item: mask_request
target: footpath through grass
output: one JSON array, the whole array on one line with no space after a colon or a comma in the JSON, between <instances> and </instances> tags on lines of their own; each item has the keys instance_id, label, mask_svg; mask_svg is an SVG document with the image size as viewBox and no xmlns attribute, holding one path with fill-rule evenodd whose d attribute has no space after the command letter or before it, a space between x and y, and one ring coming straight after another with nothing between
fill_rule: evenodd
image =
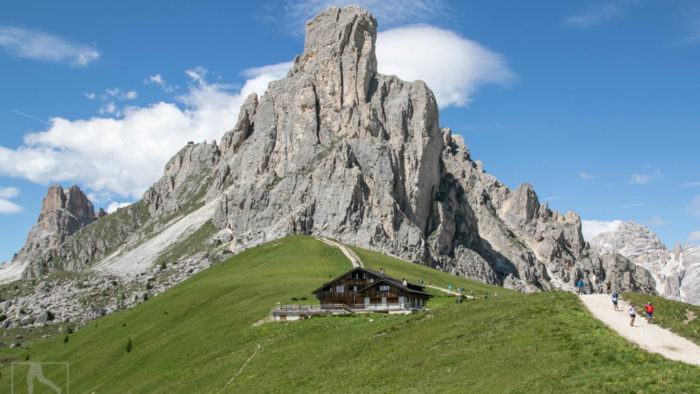
<instances>
[{"instance_id":1,"label":"footpath through grass","mask_svg":"<svg viewBox=\"0 0 700 394\"><path fill-rule=\"evenodd\" d=\"M644 352L613 333L584 310L576 295L560 292L521 294L462 279L405 262L357 249L365 263L374 270L380 264L392 275L481 291L498 292L498 298L454 304L454 298L432 299L429 311L406 316L378 314L315 318L297 322L281 322L250 326L268 313L275 303L294 303L294 298L311 297L310 291L351 267L340 251L308 237L290 237L251 249L197 275L166 292L134 308L99 319L71 335L65 344L62 337L30 343L28 349L2 349L0 360L55 361L70 361L71 392L184 392L580 392L698 392L700 388L700 369ZM0 370L0 392L9 392L10 371L7 362ZM15 379L15 392L26 391L26 381ZM60 372L45 370L47 378L60 380ZM133 340L131 352L125 352L129 337Z\"/></svg>"},{"instance_id":2,"label":"footpath through grass","mask_svg":"<svg viewBox=\"0 0 700 394\"><path fill-rule=\"evenodd\" d=\"M662 297L636 293L628 293L626 292L621 295L624 300L634 302L640 317L647 317L643 307L650 301L655 308L653 322L700 345L700 307L681 302L669 300Z\"/></svg>"}]
</instances>

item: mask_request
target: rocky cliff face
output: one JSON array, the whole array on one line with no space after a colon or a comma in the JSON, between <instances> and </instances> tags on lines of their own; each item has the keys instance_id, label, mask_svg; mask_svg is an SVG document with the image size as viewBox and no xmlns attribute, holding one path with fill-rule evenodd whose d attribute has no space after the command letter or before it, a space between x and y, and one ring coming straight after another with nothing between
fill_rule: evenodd
<instances>
[{"instance_id":1,"label":"rocky cliff face","mask_svg":"<svg viewBox=\"0 0 700 394\"><path fill-rule=\"evenodd\" d=\"M237 126L221 138L221 155L215 171L216 179L206 198L220 198L212 223L233 233L232 252L289 234L323 234L347 243L385 252L461 275L528 291L556 288L570 288L579 279L583 279L588 289L601 289L608 280L618 287L652 292L653 281L647 272L623 260L593 256L582 238L580 218L573 212L562 215L540 204L531 186L523 183L514 193L484 171L481 165L472 161L462 139L439 125L437 105L429 88L423 82L404 82L395 77L377 74L375 52L376 22L366 11L353 7L327 9L307 24L307 34L303 54L295 59L294 66L285 79L271 83L264 97L250 96L242 108ZM626 270L627 275L612 274Z\"/></svg>"},{"instance_id":2,"label":"rocky cliff face","mask_svg":"<svg viewBox=\"0 0 700 394\"><path fill-rule=\"evenodd\" d=\"M30 230L24 247L13 257L13 261L23 262L32 259L36 255L60 245L73 234L96 219L93 205L76 184L65 190L59 185L52 185L48 190L43 202L37 224Z\"/></svg>"},{"instance_id":3,"label":"rocky cliff face","mask_svg":"<svg viewBox=\"0 0 700 394\"><path fill-rule=\"evenodd\" d=\"M249 96L242 107L235 127L223 135L220 144L188 144L167 163L164 177L145 193L143 200L117 215L109 215L80 231L59 246L46 251L25 271L36 277L57 269L83 270L90 267L117 275L150 268L158 256L165 256L174 242L184 242L192 232L209 222L218 230L214 242L233 252L291 234L319 234L480 280L530 292L557 288L570 289L581 278L587 290L602 290L607 282L622 290L653 291L655 283L648 272L616 254L595 255L581 237L581 220L573 211L563 215L540 203L530 184L522 184L514 192L485 172L480 162L473 162L462 138L441 127L437 105L430 89L421 81L405 82L396 77L378 74L375 54L376 20L366 11L350 5L344 9L330 8L308 22L304 49L285 79L271 83L263 97Z\"/></svg>"},{"instance_id":4,"label":"rocky cliff face","mask_svg":"<svg viewBox=\"0 0 700 394\"><path fill-rule=\"evenodd\" d=\"M682 246L678 243L672 250L668 250L656 235L646 227L633 222L629 221L621 223L615 231L602 233L593 238L590 243L593 248L609 253L613 252L621 254L637 265L649 271L655 279L657 292L666 297L700 305L700 247L691 245Z\"/></svg>"}]
</instances>

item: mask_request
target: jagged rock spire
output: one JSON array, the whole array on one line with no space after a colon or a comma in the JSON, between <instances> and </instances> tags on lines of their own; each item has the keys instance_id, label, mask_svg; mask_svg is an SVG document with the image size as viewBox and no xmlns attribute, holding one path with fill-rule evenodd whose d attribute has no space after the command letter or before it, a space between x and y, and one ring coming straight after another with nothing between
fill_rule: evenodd
<instances>
[{"instance_id":1,"label":"jagged rock spire","mask_svg":"<svg viewBox=\"0 0 700 394\"><path fill-rule=\"evenodd\" d=\"M46 196L43 200L41 210L36 224L29 232L25 245L15 256L12 260L33 260L33 255L58 246L74 233L96 219L93 205L76 184L65 190L59 185L53 185L48 188Z\"/></svg>"},{"instance_id":2,"label":"jagged rock spire","mask_svg":"<svg viewBox=\"0 0 700 394\"><path fill-rule=\"evenodd\" d=\"M348 6L342 9L333 7L321 12L306 24L306 35L303 55L295 59L293 74L302 72L313 77L325 87L319 98L321 102L334 102L340 107L367 102L371 79L377 71L377 63L375 51L377 22L368 11L355 6Z\"/></svg>"}]
</instances>

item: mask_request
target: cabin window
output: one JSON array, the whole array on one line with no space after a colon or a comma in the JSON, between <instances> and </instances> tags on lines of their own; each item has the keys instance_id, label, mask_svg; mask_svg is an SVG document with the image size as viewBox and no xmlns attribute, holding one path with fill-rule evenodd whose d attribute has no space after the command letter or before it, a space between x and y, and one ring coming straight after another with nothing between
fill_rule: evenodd
<instances>
[{"instance_id":1,"label":"cabin window","mask_svg":"<svg viewBox=\"0 0 700 394\"><path fill-rule=\"evenodd\" d=\"M350 289L352 291L357 292L358 290L358 286L351 286Z\"/></svg>"},{"instance_id":2,"label":"cabin window","mask_svg":"<svg viewBox=\"0 0 700 394\"><path fill-rule=\"evenodd\" d=\"M352 278L355 279L365 279L365 273L363 272L354 272Z\"/></svg>"},{"instance_id":3,"label":"cabin window","mask_svg":"<svg viewBox=\"0 0 700 394\"><path fill-rule=\"evenodd\" d=\"M380 285L379 287L379 291L390 291L390 286L388 285Z\"/></svg>"},{"instance_id":4,"label":"cabin window","mask_svg":"<svg viewBox=\"0 0 700 394\"><path fill-rule=\"evenodd\" d=\"M339 285L337 286L336 287L336 292L340 293L344 292L344 287L343 285Z\"/></svg>"}]
</instances>

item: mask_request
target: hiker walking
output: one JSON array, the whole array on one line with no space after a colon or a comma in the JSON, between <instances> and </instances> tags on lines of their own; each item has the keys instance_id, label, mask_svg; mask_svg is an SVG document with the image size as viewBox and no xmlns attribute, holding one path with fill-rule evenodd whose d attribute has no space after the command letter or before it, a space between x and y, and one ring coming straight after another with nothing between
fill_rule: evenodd
<instances>
[{"instance_id":1,"label":"hiker walking","mask_svg":"<svg viewBox=\"0 0 700 394\"><path fill-rule=\"evenodd\" d=\"M630 303L629 311L630 321L630 326L633 327L634 325L634 321L636 317L636 309L633 303Z\"/></svg>"},{"instance_id":2,"label":"hiker walking","mask_svg":"<svg viewBox=\"0 0 700 394\"><path fill-rule=\"evenodd\" d=\"M611 289L611 283L608 281L606 284L607 293L610 293Z\"/></svg>"},{"instance_id":3,"label":"hiker walking","mask_svg":"<svg viewBox=\"0 0 700 394\"><path fill-rule=\"evenodd\" d=\"M647 320L650 324L651 323L653 316L654 311L655 309L651 302L649 301L645 307L644 306L647 316Z\"/></svg>"},{"instance_id":4,"label":"hiker walking","mask_svg":"<svg viewBox=\"0 0 700 394\"><path fill-rule=\"evenodd\" d=\"M612 293L612 302L615 310L617 311L618 309L618 295L616 291Z\"/></svg>"},{"instance_id":5,"label":"hiker walking","mask_svg":"<svg viewBox=\"0 0 700 394\"><path fill-rule=\"evenodd\" d=\"M581 289L582 291L583 284L582 280L578 280L577 285L576 285L578 289L578 294L580 295L581 293Z\"/></svg>"}]
</instances>

